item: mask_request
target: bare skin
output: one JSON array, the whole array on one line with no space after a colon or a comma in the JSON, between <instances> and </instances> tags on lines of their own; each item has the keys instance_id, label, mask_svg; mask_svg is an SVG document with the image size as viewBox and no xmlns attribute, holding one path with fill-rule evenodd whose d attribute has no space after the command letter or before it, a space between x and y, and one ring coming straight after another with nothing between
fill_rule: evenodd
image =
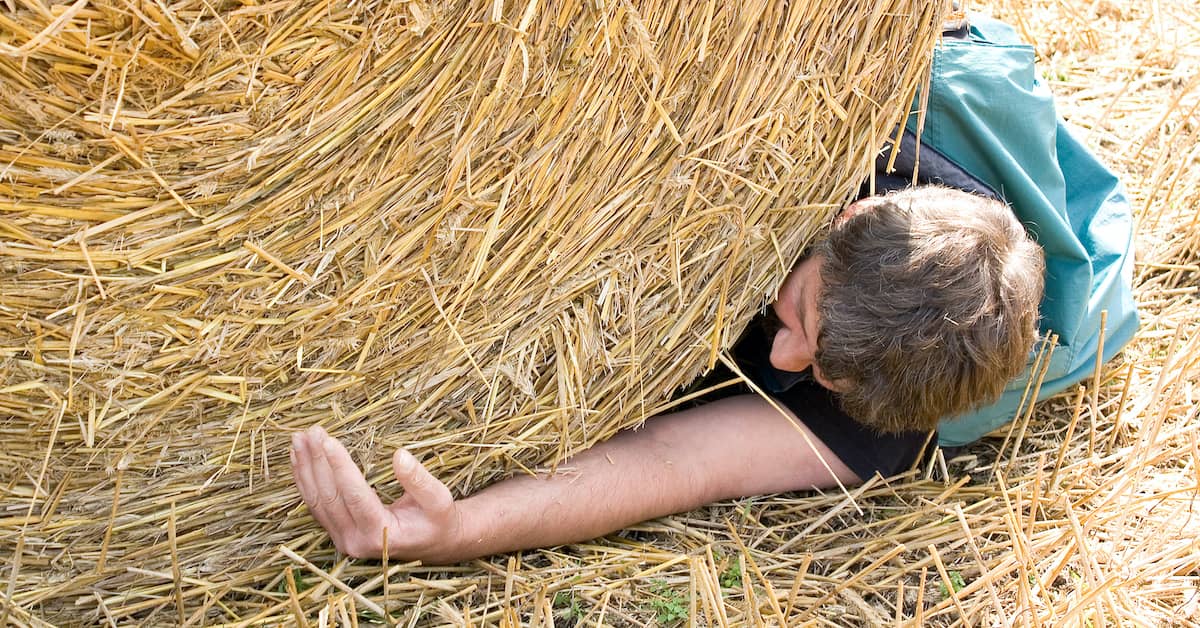
<instances>
[{"instance_id":1,"label":"bare skin","mask_svg":"<svg viewBox=\"0 0 1200 628\"><path fill-rule=\"evenodd\" d=\"M811 367L814 379L828 390L840 390L842 383L830 381L824 377L815 361L818 334L820 326L818 305L821 290L820 267L822 259L817 255L802 261L788 274L780 288L776 301L771 306L783 326L776 334L773 340L770 361L775 368L785 371L801 372Z\"/></svg>"},{"instance_id":2,"label":"bare skin","mask_svg":"<svg viewBox=\"0 0 1200 628\"><path fill-rule=\"evenodd\" d=\"M647 519L690 510L718 500L768 493L856 484L861 481L792 414L757 396L734 397L648 420L641 429L625 431L567 460L554 475L518 476L497 483L459 501L406 450L398 450L393 457L393 472L406 493L392 504L383 504L341 444L318 426L294 435L291 455L295 481L306 504L341 552L356 557L380 557L386 527L389 558L446 564L507 551L564 544L594 538ZM819 257L800 263L785 280L774 306L783 326L773 343L770 359L774 367L798 372L812 366L818 329ZM819 383L836 390L835 385L815 373Z\"/></svg>"}]
</instances>

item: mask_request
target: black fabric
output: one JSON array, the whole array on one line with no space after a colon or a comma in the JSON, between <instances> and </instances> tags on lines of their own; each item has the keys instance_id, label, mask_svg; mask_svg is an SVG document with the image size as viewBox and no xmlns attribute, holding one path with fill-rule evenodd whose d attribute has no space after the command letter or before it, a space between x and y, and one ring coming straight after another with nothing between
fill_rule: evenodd
<instances>
[{"instance_id":1,"label":"black fabric","mask_svg":"<svg viewBox=\"0 0 1200 628\"><path fill-rule=\"evenodd\" d=\"M864 481L877 474L887 477L906 471L918 460L927 442L933 443L928 432L911 432L895 435L878 433L845 414L838 405L836 394L819 385L808 373L795 373L780 371L769 364L771 341L774 330L770 316L764 315L751 322L734 349L735 362L746 376L790 411L849 468ZM733 374L725 367L719 367L691 389L699 390L733 378ZM754 393L744 382L714 392L702 398L702 403L737 394ZM801 456L808 452L796 452Z\"/></svg>"},{"instance_id":2,"label":"black fabric","mask_svg":"<svg viewBox=\"0 0 1200 628\"><path fill-rule=\"evenodd\" d=\"M917 149L918 143L915 134L906 129L901 136L899 149L893 160L891 143L886 144L877 156L875 166L875 194L905 189L913 185L913 176L916 171L918 184L937 184L959 189L989 198L1001 200L1001 196L984 182L968 172L927 144L921 143L919 156ZM870 196L870 180L860 186L859 198ZM889 161L893 169L888 172Z\"/></svg>"}]
</instances>

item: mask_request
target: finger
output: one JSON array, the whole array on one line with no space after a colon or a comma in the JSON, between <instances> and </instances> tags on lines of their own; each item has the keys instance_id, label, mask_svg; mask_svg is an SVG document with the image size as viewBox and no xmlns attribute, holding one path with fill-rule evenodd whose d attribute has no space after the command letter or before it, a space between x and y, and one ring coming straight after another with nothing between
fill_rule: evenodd
<instances>
[{"instance_id":1,"label":"finger","mask_svg":"<svg viewBox=\"0 0 1200 628\"><path fill-rule=\"evenodd\" d=\"M313 517L324 527L328 529L327 521L318 494L313 472L313 455L312 448L306 432L293 434L293 475L304 501Z\"/></svg>"},{"instance_id":2,"label":"finger","mask_svg":"<svg viewBox=\"0 0 1200 628\"><path fill-rule=\"evenodd\" d=\"M315 494L315 486L311 479L311 454L307 450L305 444L306 439L303 433L295 433L292 437L292 448L291 455L293 476L302 497L307 503Z\"/></svg>"},{"instance_id":3,"label":"finger","mask_svg":"<svg viewBox=\"0 0 1200 628\"><path fill-rule=\"evenodd\" d=\"M335 479L333 469L325 453L326 441L332 441L337 447L341 446L317 426L307 433L309 448L312 454L312 477L315 483L318 506L327 520L322 522L328 531L341 533L346 530L354 528L354 522L340 497L340 488Z\"/></svg>"},{"instance_id":4,"label":"finger","mask_svg":"<svg viewBox=\"0 0 1200 628\"><path fill-rule=\"evenodd\" d=\"M338 494L343 506L362 533L369 534L381 527L384 514L383 504L376 493L367 482L363 474L355 464L346 450L337 440L328 437L323 440L323 453L330 466L333 479L338 488Z\"/></svg>"},{"instance_id":5,"label":"finger","mask_svg":"<svg viewBox=\"0 0 1200 628\"><path fill-rule=\"evenodd\" d=\"M422 509L432 514L439 514L447 512L452 509L453 499L449 490L444 484L436 479L411 453L404 449L398 449L393 457L393 467L396 478L405 490L406 494L411 496Z\"/></svg>"},{"instance_id":6,"label":"finger","mask_svg":"<svg viewBox=\"0 0 1200 628\"><path fill-rule=\"evenodd\" d=\"M289 451L290 468L293 476L293 479L299 493L303 499L305 489L302 478L300 477L299 464L297 457L296 438L295 434L292 435Z\"/></svg>"}]
</instances>

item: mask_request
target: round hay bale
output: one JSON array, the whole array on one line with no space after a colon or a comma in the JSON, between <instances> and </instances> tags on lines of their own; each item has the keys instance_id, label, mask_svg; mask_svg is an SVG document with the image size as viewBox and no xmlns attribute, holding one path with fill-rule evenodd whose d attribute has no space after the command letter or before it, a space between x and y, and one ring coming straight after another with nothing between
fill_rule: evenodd
<instances>
[{"instance_id":1,"label":"round hay bale","mask_svg":"<svg viewBox=\"0 0 1200 628\"><path fill-rule=\"evenodd\" d=\"M547 0L360 2L79 1L66 6L26 2L0 15L0 423L5 442L0 460L0 556L15 618L134 620L158 613L211 612L228 622L278 607L282 542L312 552L325 537L301 508L286 464L289 434L317 422L348 442L375 481L389 475L385 454L409 446L458 493L563 458L669 407L670 395L711 365L773 292L792 262L869 171L878 147L907 111L946 7L914 0L714 3Z\"/></svg>"}]
</instances>

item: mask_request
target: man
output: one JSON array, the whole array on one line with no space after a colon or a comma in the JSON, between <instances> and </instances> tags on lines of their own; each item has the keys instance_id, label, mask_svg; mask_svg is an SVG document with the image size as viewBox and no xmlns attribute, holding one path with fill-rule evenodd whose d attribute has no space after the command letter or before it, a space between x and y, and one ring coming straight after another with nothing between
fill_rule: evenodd
<instances>
[{"instance_id":1,"label":"man","mask_svg":"<svg viewBox=\"0 0 1200 628\"><path fill-rule=\"evenodd\" d=\"M389 557L440 565L501 552L586 540L650 518L693 509L714 501L751 495L855 484L877 473L890 476L914 463L940 418L959 414L996 398L1009 380L1021 371L1037 334L1037 308L1042 293L1043 255L1003 203L951 189L929 186L861 200L844 210L825 241L789 273L779 290L767 327L754 325L734 351L741 371L771 398L745 393L648 420L642 428L623 432L567 461L556 475L514 476L459 501L406 450L396 451L392 467L406 494L391 505L383 505L341 445L317 426L293 437L292 462L295 480L314 517L326 528L340 552L359 557L379 557L386 527Z\"/></svg>"}]
</instances>

